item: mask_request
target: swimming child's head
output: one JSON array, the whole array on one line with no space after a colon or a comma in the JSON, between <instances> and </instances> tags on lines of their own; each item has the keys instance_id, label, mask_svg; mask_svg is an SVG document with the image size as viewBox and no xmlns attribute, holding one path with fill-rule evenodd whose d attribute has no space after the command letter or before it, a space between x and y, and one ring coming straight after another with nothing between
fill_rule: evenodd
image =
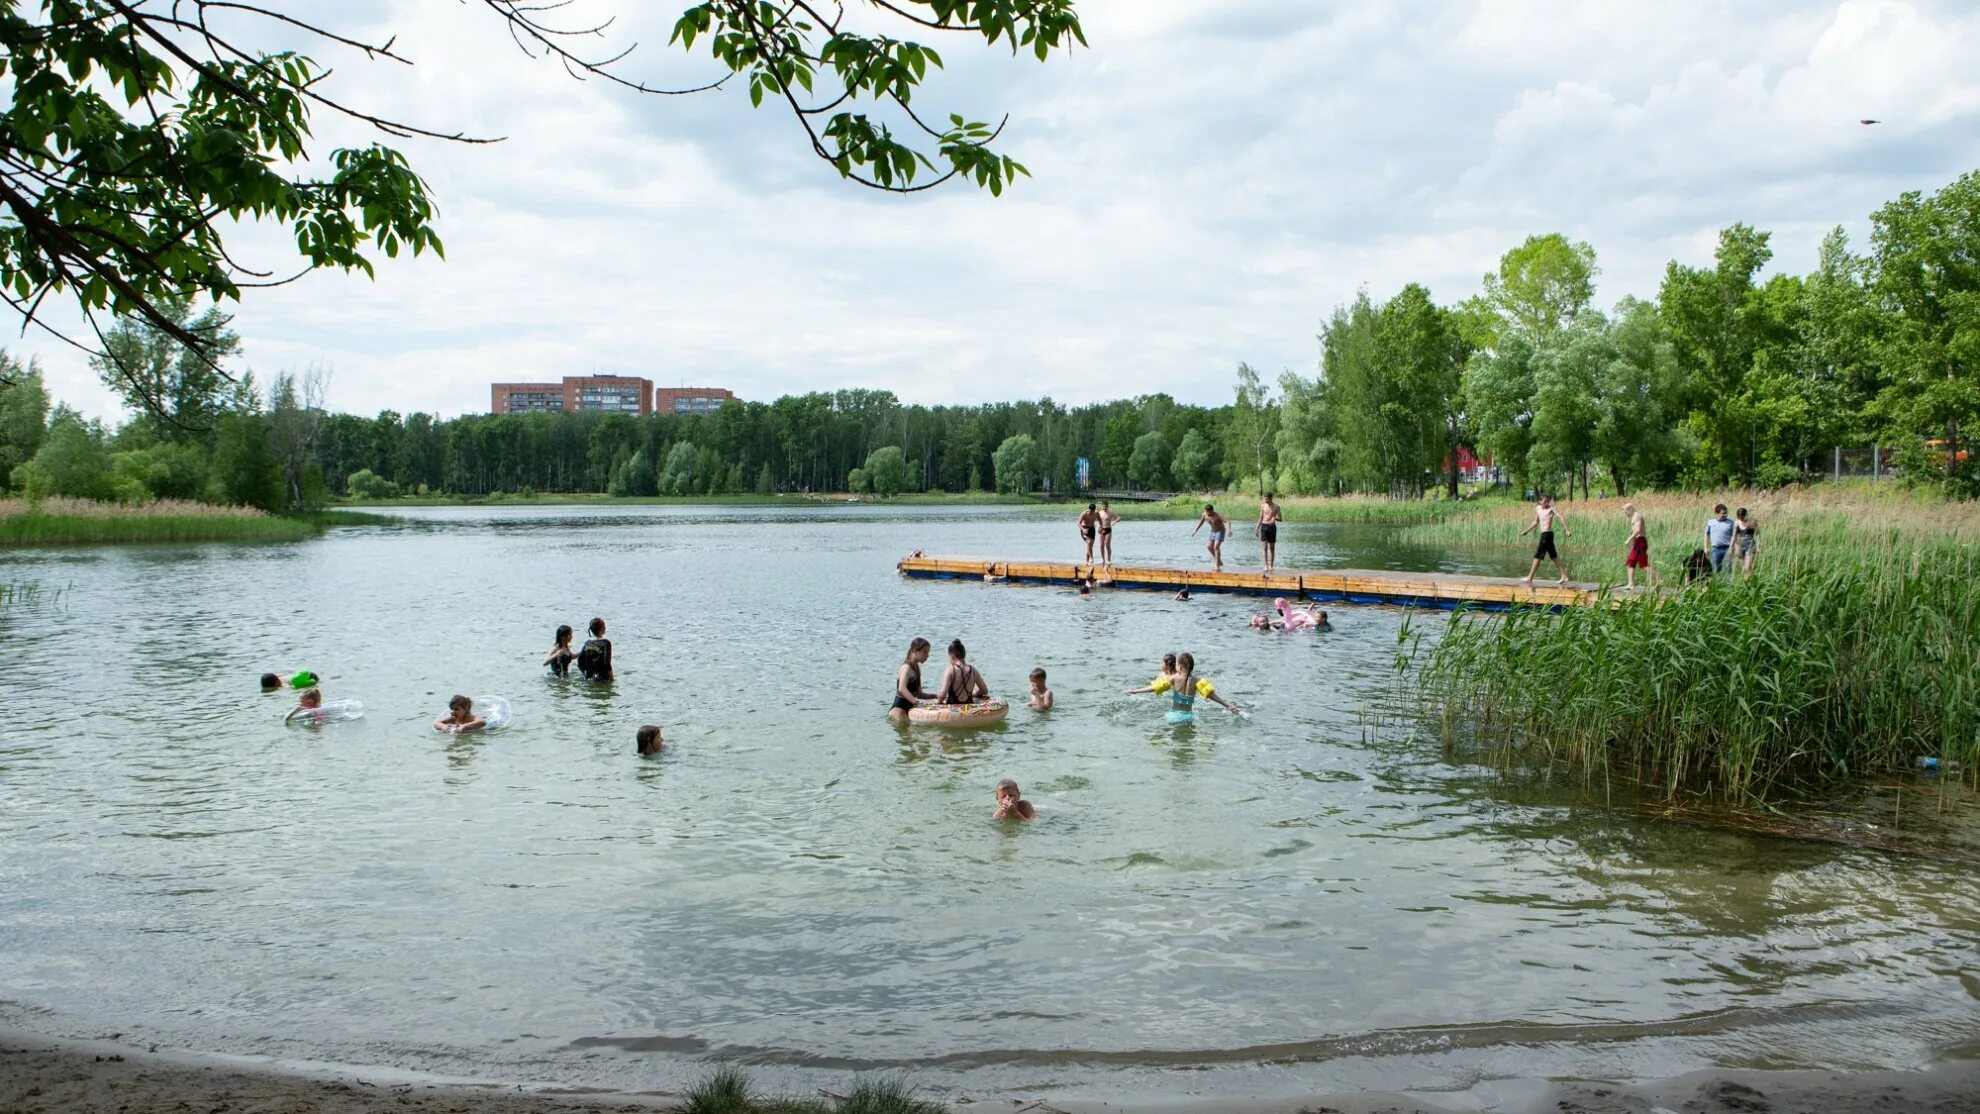
<instances>
[{"instance_id":1,"label":"swimming child's head","mask_svg":"<svg viewBox=\"0 0 1980 1114\"><path fill-rule=\"evenodd\" d=\"M303 707L314 708L320 707L322 703L322 695L319 689L311 688L301 693L299 697L299 702Z\"/></svg>"},{"instance_id":2,"label":"swimming child's head","mask_svg":"<svg viewBox=\"0 0 1980 1114\"><path fill-rule=\"evenodd\" d=\"M573 630L567 623L556 627L554 635L556 646L568 646L573 638Z\"/></svg>"},{"instance_id":3,"label":"swimming child's head","mask_svg":"<svg viewBox=\"0 0 1980 1114\"><path fill-rule=\"evenodd\" d=\"M1179 601L1187 601L1191 598L1189 589L1186 585L1179 588L1175 598Z\"/></svg>"},{"instance_id":4,"label":"swimming child's head","mask_svg":"<svg viewBox=\"0 0 1980 1114\"><path fill-rule=\"evenodd\" d=\"M998 781L995 787L995 797L999 804L1004 804L1019 801L1022 797L1018 784L1013 780L1006 778Z\"/></svg>"},{"instance_id":5,"label":"swimming child's head","mask_svg":"<svg viewBox=\"0 0 1980 1114\"><path fill-rule=\"evenodd\" d=\"M1168 652L1163 655L1161 660L1162 672L1165 674L1171 673L1175 670L1176 664L1176 655L1172 652Z\"/></svg>"},{"instance_id":6,"label":"swimming child's head","mask_svg":"<svg viewBox=\"0 0 1980 1114\"><path fill-rule=\"evenodd\" d=\"M596 617L589 624L588 629L592 637L599 637L603 636L606 630L606 623L602 618Z\"/></svg>"},{"instance_id":7,"label":"swimming child's head","mask_svg":"<svg viewBox=\"0 0 1980 1114\"><path fill-rule=\"evenodd\" d=\"M908 663L924 662L930 654L931 644L925 637L915 637L911 642L904 660Z\"/></svg>"},{"instance_id":8,"label":"swimming child's head","mask_svg":"<svg viewBox=\"0 0 1980 1114\"><path fill-rule=\"evenodd\" d=\"M650 755L659 753L663 748L662 729L656 725L644 725L639 728L636 734L637 753L641 755Z\"/></svg>"},{"instance_id":9,"label":"swimming child's head","mask_svg":"<svg viewBox=\"0 0 1980 1114\"><path fill-rule=\"evenodd\" d=\"M1090 595L1092 590L1092 580L1081 580L1078 589L1078 594L1083 595Z\"/></svg>"},{"instance_id":10,"label":"swimming child's head","mask_svg":"<svg viewBox=\"0 0 1980 1114\"><path fill-rule=\"evenodd\" d=\"M268 672L261 675L260 681L261 689L266 692L282 688L283 682L278 674Z\"/></svg>"},{"instance_id":11,"label":"swimming child's head","mask_svg":"<svg viewBox=\"0 0 1980 1114\"><path fill-rule=\"evenodd\" d=\"M471 713L473 705L472 699L465 695L455 695L449 702L449 709L457 715L465 715Z\"/></svg>"},{"instance_id":12,"label":"swimming child's head","mask_svg":"<svg viewBox=\"0 0 1980 1114\"><path fill-rule=\"evenodd\" d=\"M1270 624L1270 618L1261 614L1255 614L1250 617L1248 625L1252 629L1267 629Z\"/></svg>"},{"instance_id":13,"label":"swimming child's head","mask_svg":"<svg viewBox=\"0 0 1980 1114\"><path fill-rule=\"evenodd\" d=\"M1042 691L1045 687L1047 676L1046 671L1041 667L1030 670L1029 680L1034 691Z\"/></svg>"},{"instance_id":14,"label":"swimming child's head","mask_svg":"<svg viewBox=\"0 0 1980 1114\"><path fill-rule=\"evenodd\" d=\"M1185 675L1193 674L1195 661L1192 655L1186 651L1177 655L1177 664L1179 672Z\"/></svg>"},{"instance_id":15,"label":"swimming child's head","mask_svg":"<svg viewBox=\"0 0 1980 1114\"><path fill-rule=\"evenodd\" d=\"M951 642L948 647L947 652L951 660L958 662L966 661L966 649L959 639Z\"/></svg>"}]
</instances>

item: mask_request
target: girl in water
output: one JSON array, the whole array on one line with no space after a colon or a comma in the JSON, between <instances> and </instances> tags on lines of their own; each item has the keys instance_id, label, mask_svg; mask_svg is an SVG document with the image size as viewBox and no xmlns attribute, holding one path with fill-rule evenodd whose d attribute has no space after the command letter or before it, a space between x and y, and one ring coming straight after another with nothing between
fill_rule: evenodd
<instances>
[{"instance_id":1,"label":"girl in water","mask_svg":"<svg viewBox=\"0 0 1980 1114\"><path fill-rule=\"evenodd\" d=\"M897 671L896 692L888 717L896 723L906 723L908 711L920 704L928 702L931 698L922 690L921 667L929 657L931 645L926 638L916 637L911 642L903 663Z\"/></svg>"},{"instance_id":2,"label":"girl in water","mask_svg":"<svg viewBox=\"0 0 1980 1114\"><path fill-rule=\"evenodd\" d=\"M938 691L938 703L950 705L970 704L990 700L990 693L980 672L966 662L966 650L960 640L953 640L948 648L949 663Z\"/></svg>"},{"instance_id":3,"label":"girl in water","mask_svg":"<svg viewBox=\"0 0 1980 1114\"><path fill-rule=\"evenodd\" d=\"M1192 654L1185 652L1176 656L1177 672L1141 688L1127 690L1126 694L1153 693L1166 693L1171 703L1165 719L1173 725L1194 723L1194 703L1200 696L1222 706L1233 714L1239 714L1239 709L1217 694L1210 681L1194 677L1194 660Z\"/></svg>"},{"instance_id":4,"label":"girl in water","mask_svg":"<svg viewBox=\"0 0 1980 1114\"><path fill-rule=\"evenodd\" d=\"M556 677L567 677L570 666L577 656L571 645L573 638L573 629L568 625L559 625L554 632L554 644L552 649L546 656L543 663Z\"/></svg>"}]
</instances>

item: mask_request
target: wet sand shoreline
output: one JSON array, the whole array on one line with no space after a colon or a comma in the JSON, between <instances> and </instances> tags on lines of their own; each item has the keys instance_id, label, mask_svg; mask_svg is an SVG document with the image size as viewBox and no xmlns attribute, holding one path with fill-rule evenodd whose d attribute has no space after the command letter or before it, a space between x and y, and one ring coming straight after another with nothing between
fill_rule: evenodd
<instances>
[{"instance_id":1,"label":"wet sand shoreline","mask_svg":"<svg viewBox=\"0 0 1980 1114\"><path fill-rule=\"evenodd\" d=\"M248 1061L157 1051L113 1041L70 1040L0 1030L0 1110L15 1114L147 1114L151 1112L230 1111L242 1114L591 1114L674 1109L679 1095L560 1089L551 1085L410 1081L398 1073L350 1068L314 1074ZM1024 1111L1028 1114L1201 1114L1233 1110L1247 1114L1543 1114L1964 1114L1980 1111L1980 1061L1949 1061L1921 1071L1868 1072L1705 1070L1651 1083L1509 1079L1486 1082L1468 1091L1448 1094L1369 1093L1268 1101L1235 1101L1190 1097L1132 1104L1018 1097L976 1100L961 1109Z\"/></svg>"}]
</instances>

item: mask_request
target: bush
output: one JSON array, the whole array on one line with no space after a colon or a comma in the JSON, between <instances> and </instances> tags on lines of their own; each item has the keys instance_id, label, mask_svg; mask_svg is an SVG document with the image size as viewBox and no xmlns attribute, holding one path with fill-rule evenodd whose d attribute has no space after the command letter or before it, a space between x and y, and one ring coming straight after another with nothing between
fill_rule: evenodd
<instances>
[{"instance_id":1,"label":"bush","mask_svg":"<svg viewBox=\"0 0 1980 1114\"><path fill-rule=\"evenodd\" d=\"M377 475L369 469L361 469L350 474L347 480L347 488L352 498L363 500L377 500L397 498L401 493L400 485Z\"/></svg>"}]
</instances>

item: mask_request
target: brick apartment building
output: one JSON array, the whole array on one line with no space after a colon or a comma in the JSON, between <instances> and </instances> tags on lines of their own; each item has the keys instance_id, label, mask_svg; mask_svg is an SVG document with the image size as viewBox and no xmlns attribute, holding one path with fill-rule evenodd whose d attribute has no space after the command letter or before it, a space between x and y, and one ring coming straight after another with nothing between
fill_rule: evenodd
<instances>
[{"instance_id":1,"label":"brick apartment building","mask_svg":"<svg viewBox=\"0 0 1980 1114\"><path fill-rule=\"evenodd\" d=\"M491 385L491 413L510 413L585 411L646 415L652 413L653 388L651 380L640 377L610 375L566 376L560 383L497 383Z\"/></svg>"},{"instance_id":2,"label":"brick apartment building","mask_svg":"<svg viewBox=\"0 0 1980 1114\"><path fill-rule=\"evenodd\" d=\"M732 392L725 388L683 387L671 388L661 387L654 390L653 412L661 414L712 414L726 402L737 398Z\"/></svg>"}]
</instances>

